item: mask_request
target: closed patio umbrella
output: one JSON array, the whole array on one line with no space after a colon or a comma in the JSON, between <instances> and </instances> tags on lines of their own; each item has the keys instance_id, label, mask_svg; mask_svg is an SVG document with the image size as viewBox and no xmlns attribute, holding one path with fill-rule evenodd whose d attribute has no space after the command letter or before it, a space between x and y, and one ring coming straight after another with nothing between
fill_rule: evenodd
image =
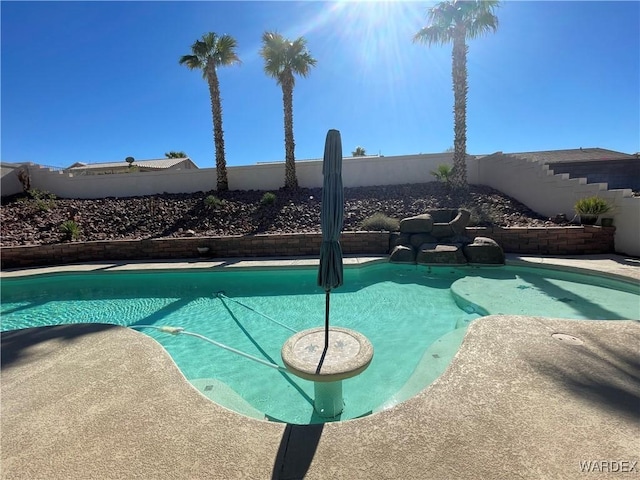
<instances>
[{"instance_id":1,"label":"closed patio umbrella","mask_svg":"<svg viewBox=\"0 0 640 480\"><path fill-rule=\"evenodd\" d=\"M323 163L323 176L324 176L322 197L321 214L322 242L320 252L320 261L318 273L318 283L325 291L325 343L324 350L317 368L317 373L319 373L329 345L329 318L330 296L331 290L343 284L343 265L342 252L339 240L343 224L344 198L342 179L342 149L340 131L332 129L328 131L326 138Z\"/></svg>"}]
</instances>

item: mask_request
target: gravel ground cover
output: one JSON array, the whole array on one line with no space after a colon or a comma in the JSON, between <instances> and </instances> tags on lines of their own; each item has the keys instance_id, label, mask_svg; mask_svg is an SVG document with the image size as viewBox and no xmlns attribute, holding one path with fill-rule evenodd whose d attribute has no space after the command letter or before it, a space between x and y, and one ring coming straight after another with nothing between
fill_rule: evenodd
<instances>
[{"instance_id":1,"label":"gravel ground cover","mask_svg":"<svg viewBox=\"0 0 640 480\"><path fill-rule=\"evenodd\" d=\"M67 220L73 219L79 227L78 241L196 236L245 235L265 233L319 232L322 189L301 189L295 191L277 190L271 192L275 197L273 203L263 202L265 191L200 192L185 194L167 194L122 198L80 199L50 198L45 191L3 198L0 214L1 230L1 246L33 245L65 242L65 236L60 227ZM483 186L470 186L469 194L463 198L452 195L443 183L431 182L422 184L345 188L344 232L363 230L363 221L379 212L397 220L422 213L434 208L468 208L472 213L472 225L510 227L557 225L513 199L492 188Z\"/></svg>"}]
</instances>

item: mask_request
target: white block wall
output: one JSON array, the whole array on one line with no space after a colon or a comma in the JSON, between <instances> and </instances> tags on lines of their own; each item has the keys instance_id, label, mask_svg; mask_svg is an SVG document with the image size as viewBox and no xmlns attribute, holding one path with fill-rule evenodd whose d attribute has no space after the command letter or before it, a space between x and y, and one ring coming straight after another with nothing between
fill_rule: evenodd
<instances>
[{"instance_id":1,"label":"white block wall","mask_svg":"<svg viewBox=\"0 0 640 480\"><path fill-rule=\"evenodd\" d=\"M570 221L575 215L573 207L578 199L596 195L609 201L615 209L607 216L613 217L616 228L615 241L616 252L640 257L640 198L633 197L630 189L607 190L607 183L587 184L585 178L569 179L568 174L555 175L549 166L533 161L528 161L499 153L473 160L478 163L478 184L490 186L520 201L536 212L550 217L563 212Z\"/></svg>"}]
</instances>

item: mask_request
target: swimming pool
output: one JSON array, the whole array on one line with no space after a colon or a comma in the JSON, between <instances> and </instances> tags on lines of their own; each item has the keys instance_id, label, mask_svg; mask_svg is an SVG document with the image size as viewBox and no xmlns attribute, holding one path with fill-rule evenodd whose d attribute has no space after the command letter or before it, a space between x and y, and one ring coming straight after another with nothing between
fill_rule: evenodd
<instances>
[{"instance_id":1,"label":"swimming pool","mask_svg":"<svg viewBox=\"0 0 640 480\"><path fill-rule=\"evenodd\" d=\"M489 313L519 314L581 319L637 319L640 288L637 284L558 271L521 267L455 268L378 264L365 267L345 269L345 285L332 293L331 324L353 329L367 336L376 350L371 366L361 375L344 382L345 409L340 420L354 418L394 405L419 391L440 375L458 349L469 321ZM91 272L80 274L61 274L2 279L2 330L68 323L96 322L130 326L178 326L280 366L280 348L293 332L322 325L324 318L324 293L316 285L316 268L281 270ZM313 383L279 372L193 337L168 335L149 329L140 329L162 344L190 382L213 401L246 415L296 423L324 422L313 413Z\"/></svg>"}]
</instances>

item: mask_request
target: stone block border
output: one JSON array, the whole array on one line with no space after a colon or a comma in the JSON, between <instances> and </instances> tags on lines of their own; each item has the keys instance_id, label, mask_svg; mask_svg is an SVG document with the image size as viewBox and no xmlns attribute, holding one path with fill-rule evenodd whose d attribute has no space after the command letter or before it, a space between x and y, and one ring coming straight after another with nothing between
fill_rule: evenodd
<instances>
[{"instance_id":1,"label":"stone block border","mask_svg":"<svg viewBox=\"0 0 640 480\"><path fill-rule=\"evenodd\" d=\"M209 251L203 255L209 258L292 256L318 256L322 239L321 233L273 234L264 234L245 236L168 238L82 242L75 242L45 245L0 247L0 264L3 269L98 261L197 258L201 256L197 247L208 247ZM492 238L508 253L551 255L571 255L613 253L615 227L585 226L539 227L531 228L467 227L465 235L472 239L478 236ZM389 232L344 232L341 237L342 252L347 255L366 254L389 254Z\"/></svg>"}]
</instances>

